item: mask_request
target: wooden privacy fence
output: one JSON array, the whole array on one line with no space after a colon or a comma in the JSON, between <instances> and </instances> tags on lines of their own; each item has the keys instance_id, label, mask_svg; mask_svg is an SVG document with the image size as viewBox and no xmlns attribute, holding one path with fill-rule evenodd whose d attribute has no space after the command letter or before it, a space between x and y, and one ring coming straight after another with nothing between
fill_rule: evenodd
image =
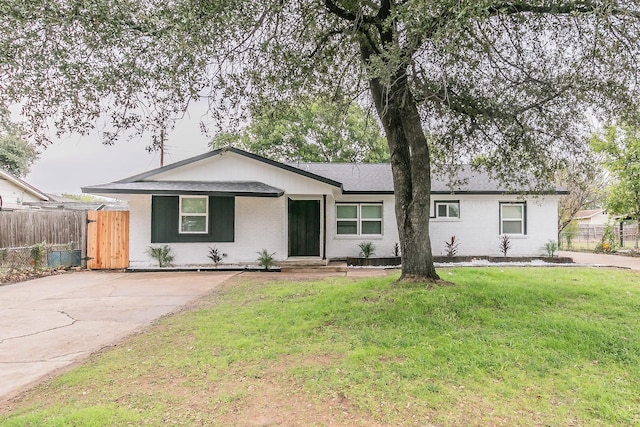
<instances>
[{"instance_id":1,"label":"wooden privacy fence","mask_svg":"<svg viewBox=\"0 0 640 427\"><path fill-rule=\"evenodd\" d=\"M20 211L6 212L0 211L0 248L25 249L29 254L29 247L45 242L49 245L64 245L74 250L81 250L81 259L87 260L86 267L92 269L123 269L129 266L129 211Z\"/></svg>"},{"instance_id":2,"label":"wooden privacy fence","mask_svg":"<svg viewBox=\"0 0 640 427\"><path fill-rule=\"evenodd\" d=\"M45 242L49 244L72 244L74 249L83 249L86 245L86 223L87 213L82 211L0 211L0 248L19 247L25 247Z\"/></svg>"},{"instance_id":3,"label":"wooden privacy fence","mask_svg":"<svg viewBox=\"0 0 640 427\"><path fill-rule=\"evenodd\" d=\"M89 211L87 219L87 268L92 269L123 269L128 267L129 263L129 211Z\"/></svg>"}]
</instances>

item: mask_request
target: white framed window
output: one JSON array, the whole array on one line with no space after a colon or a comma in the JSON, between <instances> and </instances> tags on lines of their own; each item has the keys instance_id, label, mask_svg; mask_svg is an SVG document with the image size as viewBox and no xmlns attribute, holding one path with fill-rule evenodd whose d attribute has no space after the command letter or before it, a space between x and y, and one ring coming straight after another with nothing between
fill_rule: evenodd
<instances>
[{"instance_id":1,"label":"white framed window","mask_svg":"<svg viewBox=\"0 0 640 427\"><path fill-rule=\"evenodd\" d=\"M435 201L435 218L460 218L459 201Z\"/></svg>"},{"instance_id":2,"label":"white framed window","mask_svg":"<svg viewBox=\"0 0 640 427\"><path fill-rule=\"evenodd\" d=\"M500 234L517 235L526 235L526 203L522 202L520 203L500 203Z\"/></svg>"},{"instance_id":3,"label":"white framed window","mask_svg":"<svg viewBox=\"0 0 640 427\"><path fill-rule=\"evenodd\" d=\"M338 203L336 206L336 229L338 235L382 235L383 228L382 225L382 203Z\"/></svg>"},{"instance_id":4,"label":"white framed window","mask_svg":"<svg viewBox=\"0 0 640 427\"><path fill-rule=\"evenodd\" d=\"M179 234L208 234L208 196L180 196L179 203Z\"/></svg>"}]
</instances>

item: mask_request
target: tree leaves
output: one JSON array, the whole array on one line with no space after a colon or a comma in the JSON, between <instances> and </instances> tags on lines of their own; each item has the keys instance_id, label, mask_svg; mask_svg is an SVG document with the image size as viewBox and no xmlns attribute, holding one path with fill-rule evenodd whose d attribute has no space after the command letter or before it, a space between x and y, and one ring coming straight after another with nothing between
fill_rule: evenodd
<instances>
[{"instance_id":1,"label":"tree leaves","mask_svg":"<svg viewBox=\"0 0 640 427\"><path fill-rule=\"evenodd\" d=\"M0 136L0 168L18 177L25 176L29 171L31 164L37 159L38 154L34 148L27 142L14 133L7 133Z\"/></svg>"},{"instance_id":2,"label":"tree leaves","mask_svg":"<svg viewBox=\"0 0 640 427\"><path fill-rule=\"evenodd\" d=\"M211 148L219 148L230 145L279 161L292 162L298 161L311 162L379 162L388 160L388 150L385 139L381 136L377 119L355 104L336 102L320 99L299 98L293 103L282 102L264 105L252 104L252 123L241 133L221 133L211 143Z\"/></svg>"}]
</instances>

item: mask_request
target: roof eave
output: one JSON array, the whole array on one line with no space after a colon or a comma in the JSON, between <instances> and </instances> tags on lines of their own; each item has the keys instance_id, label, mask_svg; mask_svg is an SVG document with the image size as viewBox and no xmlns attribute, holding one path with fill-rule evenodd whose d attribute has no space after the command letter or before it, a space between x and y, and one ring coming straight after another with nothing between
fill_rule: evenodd
<instances>
[{"instance_id":1,"label":"roof eave","mask_svg":"<svg viewBox=\"0 0 640 427\"><path fill-rule=\"evenodd\" d=\"M264 192L218 191L184 190L154 189L116 189L88 187L82 187L81 189L83 193L95 194L135 194L158 195L180 195L187 194L196 195L219 196L250 197L266 197L277 198L283 196L285 191Z\"/></svg>"},{"instance_id":2,"label":"roof eave","mask_svg":"<svg viewBox=\"0 0 640 427\"><path fill-rule=\"evenodd\" d=\"M455 195L459 194L466 195L541 195L565 195L570 193L567 191L509 191L489 190L485 191L481 190L472 190L452 191L436 190L431 192L431 194L446 195Z\"/></svg>"}]
</instances>

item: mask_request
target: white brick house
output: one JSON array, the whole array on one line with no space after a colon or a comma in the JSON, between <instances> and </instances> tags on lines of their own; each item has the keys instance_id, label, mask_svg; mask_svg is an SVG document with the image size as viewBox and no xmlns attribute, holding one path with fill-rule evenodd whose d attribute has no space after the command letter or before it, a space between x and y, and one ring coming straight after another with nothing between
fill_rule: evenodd
<instances>
[{"instance_id":1,"label":"white brick house","mask_svg":"<svg viewBox=\"0 0 640 427\"><path fill-rule=\"evenodd\" d=\"M153 264L146 251L150 245L168 244L175 255L174 265L203 265L212 263L207 256L210 246L227 255L222 262L229 264L245 264L255 262L257 251L265 248L279 260L300 258L329 259L358 256L360 242L374 242L377 256L390 256L398 239L390 164L345 164L321 163L284 164L233 148L217 150L116 182L82 188L83 192L127 199L130 206L130 266L144 268ZM444 254L444 241L455 235L460 244L458 255L499 255L498 236L508 234L513 244L509 256L529 256L542 254L544 244L557 238L557 194L535 196L524 192L512 193L486 176L464 169L460 172L468 180L452 190L446 183L434 179L432 185L432 204L430 209L432 246L434 255Z\"/></svg>"}]
</instances>

